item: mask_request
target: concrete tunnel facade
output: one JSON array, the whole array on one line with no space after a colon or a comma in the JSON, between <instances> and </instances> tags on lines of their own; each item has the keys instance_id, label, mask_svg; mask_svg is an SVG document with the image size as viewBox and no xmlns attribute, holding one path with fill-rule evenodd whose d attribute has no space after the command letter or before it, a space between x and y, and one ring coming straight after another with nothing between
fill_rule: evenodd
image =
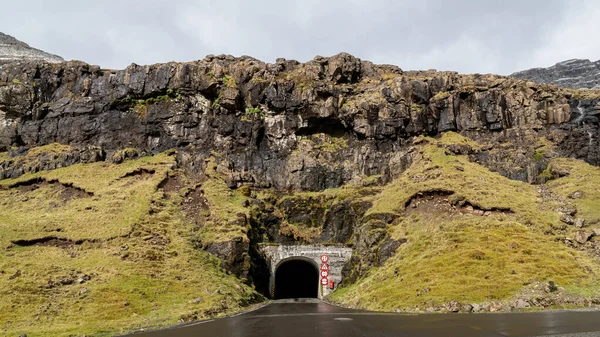
<instances>
[{"instance_id":1,"label":"concrete tunnel facade","mask_svg":"<svg viewBox=\"0 0 600 337\"><path fill-rule=\"evenodd\" d=\"M309 245L279 245L275 246L264 246L260 249L266 257L270 273L269 289L271 297L275 299L307 297L313 297L321 299L334 291L342 280L342 268L352 255L352 248L341 246ZM328 265L329 269L328 279L334 282L335 286L333 290L326 286L321 285L320 267L322 263L320 257L324 254L329 257Z\"/></svg>"}]
</instances>

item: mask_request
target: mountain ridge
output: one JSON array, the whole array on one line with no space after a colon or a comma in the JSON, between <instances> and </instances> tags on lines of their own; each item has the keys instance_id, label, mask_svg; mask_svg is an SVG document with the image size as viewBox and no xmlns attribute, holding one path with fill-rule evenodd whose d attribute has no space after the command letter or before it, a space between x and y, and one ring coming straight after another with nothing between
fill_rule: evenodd
<instances>
[{"instance_id":1,"label":"mountain ridge","mask_svg":"<svg viewBox=\"0 0 600 337\"><path fill-rule=\"evenodd\" d=\"M513 73L510 76L518 78L529 79L535 82L543 84L554 84L562 87L580 89L600 89L600 60L593 62L588 59L571 59L559 62L552 66L547 68L539 67Z\"/></svg>"},{"instance_id":2,"label":"mountain ridge","mask_svg":"<svg viewBox=\"0 0 600 337\"><path fill-rule=\"evenodd\" d=\"M28 44L17 39L12 36L0 32L0 67L9 63L25 61L42 61L52 63L56 63L65 62L62 57L31 47Z\"/></svg>"}]
</instances>

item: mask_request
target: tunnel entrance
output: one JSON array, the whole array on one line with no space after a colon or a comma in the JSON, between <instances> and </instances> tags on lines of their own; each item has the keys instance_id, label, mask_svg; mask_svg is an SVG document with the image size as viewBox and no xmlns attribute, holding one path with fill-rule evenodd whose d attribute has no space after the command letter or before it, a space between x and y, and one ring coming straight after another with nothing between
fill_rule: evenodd
<instances>
[{"instance_id":1,"label":"tunnel entrance","mask_svg":"<svg viewBox=\"0 0 600 337\"><path fill-rule=\"evenodd\" d=\"M300 298L318 298L318 293L319 271L314 263L300 259L293 259L282 262L278 267L275 274L275 299Z\"/></svg>"}]
</instances>

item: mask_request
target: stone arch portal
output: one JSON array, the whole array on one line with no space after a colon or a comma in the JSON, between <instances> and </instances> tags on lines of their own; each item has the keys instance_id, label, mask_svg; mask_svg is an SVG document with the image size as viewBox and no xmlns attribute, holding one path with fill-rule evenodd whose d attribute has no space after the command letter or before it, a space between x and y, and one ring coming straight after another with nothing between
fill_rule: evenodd
<instances>
[{"instance_id":1,"label":"stone arch portal","mask_svg":"<svg viewBox=\"0 0 600 337\"><path fill-rule=\"evenodd\" d=\"M318 245L267 245L260 248L266 258L270 274L269 288L271 297L277 299L285 298L316 297L321 299L333 291L329 286L321 286L321 277L319 271L321 265L320 256L324 254L329 257L328 267L329 271L328 281L333 281L335 288L342 280L342 270L344 265L350 258L352 254L352 248L344 246ZM313 294L316 287L317 295Z\"/></svg>"}]
</instances>

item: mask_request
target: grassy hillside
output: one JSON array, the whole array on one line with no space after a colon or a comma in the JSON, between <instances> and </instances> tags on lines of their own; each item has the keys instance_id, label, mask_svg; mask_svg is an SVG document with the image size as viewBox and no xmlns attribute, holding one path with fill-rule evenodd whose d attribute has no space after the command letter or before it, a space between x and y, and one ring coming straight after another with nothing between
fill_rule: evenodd
<instances>
[{"instance_id":1,"label":"grassy hillside","mask_svg":"<svg viewBox=\"0 0 600 337\"><path fill-rule=\"evenodd\" d=\"M360 272L357 281L334 292L330 300L344 305L384 311L438 307L453 301L472 303L512 301L537 285L553 280L565 295L600 296L598 276L600 269L594 237L585 246L571 240L581 231L600 230L600 169L576 160L549 158L548 181L545 185L532 185L506 178L447 149L454 144L478 150L482 146L453 132L439 138L416 138L411 167L387 185L379 185L379 176L363 177L344 186L319 192L277 191L272 189L228 188L223 170L213 157L199 176L189 176L175 167L174 153L165 153L115 164L100 162L23 175L17 179L0 180L0 298L0 330L2 335L54 336L83 335L102 336L216 316L235 311L261 297L238 278L222 270L224 263L239 265L250 263L248 255L241 252L243 260L222 261L200 249L231 241L249 243L249 218L256 215L248 205L266 200L274 207L273 215L283 218L279 232L310 242L320 236L327 209L347 200L355 205L370 205L350 243L359 251L361 242L369 242L367 249L379 249L375 238L383 232L391 239L404 243L382 264ZM23 160L37 168L38 153L57 155L71 150L55 144L31 150L19 159L0 154L1 160ZM561 222L562 209L570 209L574 218L585 219L585 229ZM324 213L301 223L286 213L307 213L318 209Z\"/></svg>"},{"instance_id":2,"label":"grassy hillside","mask_svg":"<svg viewBox=\"0 0 600 337\"><path fill-rule=\"evenodd\" d=\"M427 139L421 140L424 144L410 169L385 187L382 192L372 198L374 206L368 213L392 213L399 216L386 230L395 239L408 239L382 267L375 267L355 283L332 294L331 299L341 304L385 311L417 307L424 309L453 301L472 303L510 299L535 282L553 281L568 293L600 296L597 276L600 271L600 263L597 257L565 245L561 240L575 229L556 231L561 223L556 208L561 206L559 198L544 198L538 186L511 180L469 161L467 157L453 155L443 147L448 143L457 141L460 136L451 133L440 140ZM582 197L573 201L590 224L597 223L600 196L590 184L600 184L600 169L576 160L555 160L554 165L570 171L571 175L548 182L547 187L564 197L578 190L585 190ZM461 144L469 141L459 139Z\"/></svg>"},{"instance_id":3,"label":"grassy hillside","mask_svg":"<svg viewBox=\"0 0 600 337\"><path fill-rule=\"evenodd\" d=\"M600 227L600 169L581 161L563 158L552 160L551 166L554 170L559 171L566 176L551 181L547 184L550 189L561 197L570 201L578 210L577 214L587 220L588 225Z\"/></svg>"},{"instance_id":4,"label":"grassy hillside","mask_svg":"<svg viewBox=\"0 0 600 337\"><path fill-rule=\"evenodd\" d=\"M219 260L189 244L196 228L186 218L179 207L182 197L175 191L165 191L158 186L172 170L174 158L167 153L125 162L119 165L102 162L76 165L52 171L23 175L19 179L0 180L0 335L16 335L25 333L29 336L108 335L141 327L161 326L178 322L215 316L236 310L258 297L255 292L221 269Z\"/></svg>"}]
</instances>

